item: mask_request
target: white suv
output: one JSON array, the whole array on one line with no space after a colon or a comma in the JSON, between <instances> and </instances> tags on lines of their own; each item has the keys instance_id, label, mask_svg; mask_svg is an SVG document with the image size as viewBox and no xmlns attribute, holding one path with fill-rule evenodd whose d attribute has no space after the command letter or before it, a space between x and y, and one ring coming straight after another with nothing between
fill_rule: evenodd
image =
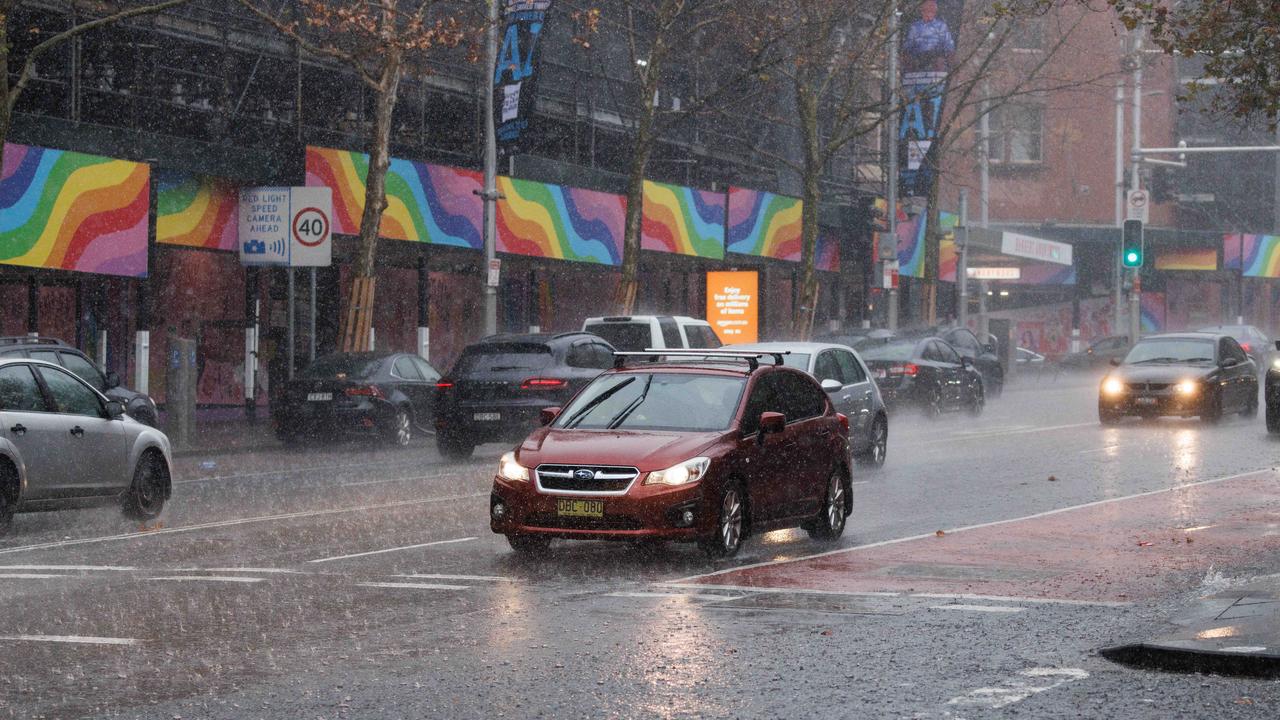
<instances>
[{"instance_id":1,"label":"white suv","mask_svg":"<svg viewBox=\"0 0 1280 720\"><path fill-rule=\"evenodd\" d=\"M583 331L602 337L619 351L643 351L650 348L673 349L697 349L718 348L722 344L709 323L704 320L683 316L633 315L589 318L584 322Z\"/></svg>"}]
</instances>

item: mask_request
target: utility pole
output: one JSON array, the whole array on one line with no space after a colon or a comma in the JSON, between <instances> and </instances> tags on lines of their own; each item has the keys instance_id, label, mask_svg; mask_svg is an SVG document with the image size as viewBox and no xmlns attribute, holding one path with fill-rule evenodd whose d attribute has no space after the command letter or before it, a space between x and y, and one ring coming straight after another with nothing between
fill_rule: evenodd
<instances>
[{"instance_id":1,"label":"utility pole","mask_svg":"<svg viewBox=\"0 0 1280 720\"><path fill-rule=\"evenodd\" d=\"M969 287L967 275L968 261L969 231L968 206L968 188L962 186L959 191L959 209L957 226L955 230L955 241L959 254L956 279L959 290L959 304L957 316L957 320L960 327L965 327L967 323L969 298Z\"/></svg>"},{"instance_id":2,"label":"utility pole","mask_svg":"<svg viewBox=\"0 0 1280 720\"><path fill-rule=\"evenodd\" d=\"M1133 53L1133 92L1131 109L1133 130L1132 142L1133 156L1130 182L1131 190L1141 190L1140 172L1141 168L1140 158L1142 130L1142 92L1143 74L1142 49L1143 37L1141 28L1136 28L1134 32ZM1136 343L1140 336L1140 297L1141 293L1140 278L1140 268L1134 268L1132 272L1132 284L1130 292L1129 333L1130 343Z\"/></svg>"},{"instance_id":3,"label":"utility pole","mask_svg":"<svg viewBox=\"0 0 1280 720\"><path fill-rule=\"evenodd\" d=\"M979 131L981 146L979 150L980 170L979 227L985 230L990 226L990 126L989 122L990 110L990 92L989 79L984 78L980 106ZM979 309L978 332L980 337L985 337L989 330L989 323L987 315L987 282L982 280L979 284Z\"/></svg>"},{"instance_id":4,"label":"utility pole","mask_svg":"<svg viewBox=\"0 0 1280 720\"><path fill-rule=\"evenodd\" d=\"M1115 205L1114 215L1116 232L1116 248L1114 261L1113 308L1114 321L1112 334L1119 334L1124 324L1124 314L1122 302L1123 268L1121 259L1122 237L1122 228L1125 217L1126 202L1125 197L1125 152L1124 148L1125 134L1125 78L1117 78L1115 97L1115 179L1114 183Z\"/></svg>"},{"instance_id":5,"label":"utility pole","mask_svg":"<svg viewBox=\"0 0 1280 720\"><path fill-rule=\"evenodd\" d=\"M879 249L884 271L881 276L886 280L892 277L897 264L898 149L898 103L898 60L899 48L898 27L898 0L891 0L888 27L889 50L887 65L887 79L889 95L888 105L890 116L887 124L888 148L886 179L887 236ZM888 294L887 325L889 330L894 331L898 326L899 303L898 290L890 283L886 290Z\"/></svg>"},{"instance_id":6,"label":"utility pole","mask_svg":"<svg viewBox=\"0 0 1280 720\"><path fill-rule=\"evenodd\" d=\"M486 274L496 256L496 204L498 196L496 185L496 134L494 116L494 76L497 60L497 26L499 18L498 0L488 0L488 21L486 47L486 69L483 87L485 95L485 148L483 204L485 263ZM486 336L497 334L497 288L486 282L484 288L484 319Z\"/></svg>"}]
</instances>

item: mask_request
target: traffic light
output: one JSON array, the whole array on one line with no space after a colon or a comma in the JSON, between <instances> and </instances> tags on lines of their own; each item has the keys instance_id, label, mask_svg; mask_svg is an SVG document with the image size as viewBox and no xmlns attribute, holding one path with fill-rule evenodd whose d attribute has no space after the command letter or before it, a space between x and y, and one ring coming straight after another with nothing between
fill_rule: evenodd
<instances>
[{"instance_id":1,"label":"traffic light","mask_svg":"<svg viewBox=\"0 0 1280 720\"><path fill-rule=\"evenodd\" d=\"M1143 223L1139 220L1125 220L1123 227L1123 232L1121 254L1122 266L1129 268L1138 268L1142 266L1144 253Z\"/></svg>"}]
</instances>

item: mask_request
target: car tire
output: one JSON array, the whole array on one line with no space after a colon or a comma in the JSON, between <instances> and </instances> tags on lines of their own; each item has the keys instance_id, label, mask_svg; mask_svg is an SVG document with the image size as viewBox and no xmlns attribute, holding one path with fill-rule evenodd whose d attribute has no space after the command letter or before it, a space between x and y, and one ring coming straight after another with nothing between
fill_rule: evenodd
<instances>
[{"instance_id":1,"label":"car tire","mask_svg":"<svg viewBox=\"0 0 1280 720\"><path fill-rule=\"evenodd\" d=\"M1266 408L1265 416L1266 428L1270 434L1280 434L1280 404L1273 402L1268 402Z\"/></svg>"},{"instance_id":2,"label":"car tire","mask_svg":"<svg viewBox=\"0 0 1280 720\"><path fill-rule=\"evenodd\" d=\"M534 535L510 534L506 536L509 544L514 551L522 555L532 556L544 553L549 549L551 539L547 537Z\"/></svg>"},{"instance_id":3,"label":"car tire","mask_svg":"<svg viewBox=\"0 0 1280 720\"><path fill-rule=\"evenodd\" d=\"M1258 413L1259 407L1259 402L1256 387L1251 396L1247 401L1244 408L1240 412L1240 417L1247 419L1255 419Z\"/></svg>"},{"instance_id":4,"label":"car tire","mask_svg":"<svg viewBox=\"0 0 1280 720\"><path fill-rule=\"evenodd\" d=\"M474 451L475 445L467 441L447 433L437 433L437 448L440 455L444 458L451 461L462 461L470 458Z\"/></svg>"},{"instance_id":5,"label":"car tire","mask_svg":"<svg viewBox=\"0 0 1280 720\"><path fill-rule=\"evenodd\" d=\"M982 415L985 405L985 393L983 384L979 383L974 390L969 403L966 409L969 415L973 417L978 417Z\"/></svg>"},{"instance_id":6,"label":"car tire","mask_svg":"<svg viewBox=\"0 0 1280 720\"><path fill-rule=\"evenodd\" d=\"M406 447L412 442L413 434L413 420L408 408L402 406L396 408L395 412L390 421L384 430L383 439L387 444L399 447Z\"/></svg>"},{"instance_id":7,"label":"car tire","mask_svg":"<svg viewBox=\"0 0 1280 720\"><path fill-rule=\"evenodd\" d=\"M700 545L706 554L713 559L730 558L738 553L745 535L745 497L740 484L735 482L728 485L722 494L715 530L713 534L700 540Z\"/></svg>"},{"instance_id":8,"label":"car tire","mask_svg":"<svg viewBox=\"0 0 1280 720\"><path fill-rule=\"evenodd\" d=\"M168 473L162 458L154 451L148 451L141 456L136 467L131 485L122 498L122 512L128 519L143 521L152 520L159 516L165 504L165 487Z\"/></svg>"},{"instance_id":9,"label":"car tire","mask_svg":"<svg viewBox=\"0 0 1280 720\"><path fill-rule=\"evenodd\" d=\"M847 485L841 472L838 468L832 472L828 480L822 507L819 516L810 521L805 528L812 538L829 541L837 539L843 534L847 519L845 495L848 491Z\"/></svg>"},{"instance_id":10,"label":"car tire","mask_svg":"<svg viewBox=\"0 0 1280 720\"><path fill-rule=\"evenodd\" d=\"M1114 426L1119 425L1123 417L1121 413L1099 406L1098 411L1099 423L1105 426Z\"/></svg>"},{"instance_id":11,"label":"car tire","mask_svg":"<svg viewBox=\"0 0 1280 720\"><path fill-rule=\"evenodd\" d=\"M884 466L887 455L887 438L888 434L887 419L882 415L878 415L873 422L870 432L870 443L867 449L854 454L854 459L862 466L877 468Z\"/></svg>"}]
</instances>

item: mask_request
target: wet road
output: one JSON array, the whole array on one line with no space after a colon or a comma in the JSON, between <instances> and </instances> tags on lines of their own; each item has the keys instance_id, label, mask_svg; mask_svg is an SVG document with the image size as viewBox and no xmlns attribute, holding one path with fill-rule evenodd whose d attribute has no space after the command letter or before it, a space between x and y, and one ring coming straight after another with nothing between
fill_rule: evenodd
<instances>
[{"instance_id":1,"label":"wet road","mask_svg":"<svg viewBox=\"0 0 1280 720\"><path fill-rule=\"evenodd\" d=\"M345 446L178 460L175 498L158 524L142 529L107 509L20 516L0 547L0 717L254 718L265 717L987 717L1017 712L1029 717L1275 717L1280 711L1280 685L1271 681L1152 674L1115 666L1095 654L1098 648L1132 639L1199 588L1280 568L1280 528L1272 469L1277 448L1257 419L1210 426L1178 419L1105 428L1096 423L1094 386L1084 380L1067 379L1031 388L1012 388L979 419L894 417L886 468L856 475L854 514L844 537L834 545L812 541L801 531L754 537L730 563L712 563L688 545L647 552L626 545L558 542L545 559L519 559L487 528L488 487L501 446L483 447L473 463L444 464L425 443L400 452Z\"/></svg>"}]
</instances>

